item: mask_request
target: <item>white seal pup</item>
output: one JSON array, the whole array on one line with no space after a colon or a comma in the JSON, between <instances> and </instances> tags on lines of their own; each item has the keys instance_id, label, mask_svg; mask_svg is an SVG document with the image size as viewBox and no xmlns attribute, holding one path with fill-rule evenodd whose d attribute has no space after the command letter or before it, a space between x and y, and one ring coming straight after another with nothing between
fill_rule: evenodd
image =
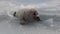
<instances>
[{"instance_id":1,"label":"white seal pup","mask_svg":"<svg viewBox=\"0 0 60 34\"><path fill-rule=\"evenodd\" d=\"M37 10L33 8L28 9L30 8L23 8L25 9L21 9L15 12L14 12L13 16L18 17L16 18L20 19L20 24L23 24L21 25L28 23L26 22L31 22L40 21L40 19L38 15L37 17L38 13Z\"/></svg>"}]
</instances>

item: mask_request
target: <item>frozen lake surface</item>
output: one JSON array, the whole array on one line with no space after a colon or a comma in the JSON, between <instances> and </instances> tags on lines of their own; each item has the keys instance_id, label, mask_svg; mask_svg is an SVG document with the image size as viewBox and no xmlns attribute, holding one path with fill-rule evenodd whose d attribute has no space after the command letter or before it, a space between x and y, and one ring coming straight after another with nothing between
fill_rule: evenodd
<instances>
[{"instance_id":1,"label":"frozen lake surface","mask_svg":"<svg viewBox=\"0 0 60 34\"><path fill-rule=\"evenodd\" d=\"M0 0L0 34L60 34L60 0ZM32 24L29 24L29 25L20 25L20 21L16 18L11 15L9 13L11 13L12 15L13 11L17 10L17 9L20 9L25 7L32 7L32 8L35 8L38 9L39 12L39 14L42 21L40 21ZM12 13L11 13L12 12Z\"/></svg>"}]
</instances>

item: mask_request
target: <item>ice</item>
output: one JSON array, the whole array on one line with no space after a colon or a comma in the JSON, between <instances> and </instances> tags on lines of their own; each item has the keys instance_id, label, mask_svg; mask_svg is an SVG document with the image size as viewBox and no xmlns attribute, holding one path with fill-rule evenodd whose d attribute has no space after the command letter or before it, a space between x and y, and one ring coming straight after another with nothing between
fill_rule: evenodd
<instances>
[{"instance_id":1,"label":"ice","mask_svg":"<svg viewBox=\"0 0 60 34\"><path fill-rule=\"evenodd\" d=\"M37 0L36 2L35 0L0 0L0 34L60 34L60 6L59 5L60 5L60 0ZM38 10L40 18L42 21L36 22L36 23L33 23L28 25L20 25L20 20L15 17L12 15L14 11L15 12L16 10L18 10L18 9L22 9L22 8L30 8L31 7L31 8L36 8ZM38 1L40 1L38 2ZM34 1L34 2L33 2ZM40 3L41 2L41 3Z\"/></svg>"},{"instance_id":2,"label":"ice","mask_svg":"<svg viewBox=\"0 0 60 34\"><path fill-rule=\"evenodd\" d=\"M51 27L55 26L53 24L53 19L51 18L49 19L44 21L46 25L50 25L50 27Z\"/></svg>"}]
</instances>

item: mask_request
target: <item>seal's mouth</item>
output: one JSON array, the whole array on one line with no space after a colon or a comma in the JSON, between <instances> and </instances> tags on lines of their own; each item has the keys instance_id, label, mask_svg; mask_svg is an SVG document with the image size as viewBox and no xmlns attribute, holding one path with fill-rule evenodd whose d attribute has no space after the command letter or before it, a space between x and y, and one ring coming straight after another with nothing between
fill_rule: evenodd
<instances>
[{"instance_id":1,"label":"seal's mouth","mask_svg":"<svg viewBox=\"0 0 60 34\"><path fill-rule=\"evenodd\" d=\"M37 16L36 16L33 18L37 21L40 21L40 18Z\"/></svg>"}]
</instances>

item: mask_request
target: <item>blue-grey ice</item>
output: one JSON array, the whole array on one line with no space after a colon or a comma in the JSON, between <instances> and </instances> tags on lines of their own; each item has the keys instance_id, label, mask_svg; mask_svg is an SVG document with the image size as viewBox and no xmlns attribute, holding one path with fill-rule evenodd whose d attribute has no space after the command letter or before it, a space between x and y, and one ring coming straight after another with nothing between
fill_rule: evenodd
<instances>
[{"instance_id":1,"label":"blue-grey ice","mask_svg":"<svg viewBox=\"0 0 60 34\"><path fill-rule=\"evenodd\" d=\"M60 34L60 0L0 0L0 34ZM26 25L20 25L20 22L16 17L12 16L13 12L19 9L25 8L26 7L30 8L28 7L30 7L38 9L39 15L42 21L37 22L32 24Z\"/></svg>"}]
</instances>

